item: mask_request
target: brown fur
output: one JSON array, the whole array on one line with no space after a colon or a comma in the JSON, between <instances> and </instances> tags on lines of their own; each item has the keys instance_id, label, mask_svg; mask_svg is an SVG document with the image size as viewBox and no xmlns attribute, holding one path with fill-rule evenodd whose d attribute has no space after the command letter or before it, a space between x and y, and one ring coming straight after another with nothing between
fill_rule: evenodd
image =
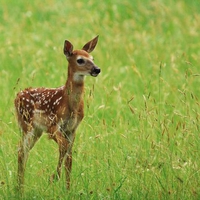
<instances>
[{"instance_id":1,"label":"brown fur","mask_svg":"<svg viewBox=\"0 0 200 200\"><path fill-rule=\"evenodd\" d=\"M58 178L60 178L62 162L65 158L66 186L68 189L70 185L70 175L72 163L72 148L75 137L75 133L77 128L84 116L84 105L83 101L84 83L84 76L89 75L96 76L100 73L100 69L95 65L89 53L94 49L99 38L97 37L85 44L82 50L73 50L73 46L70 42L66 40L64 46L64 54L66 55L68 62L68 77L64 86L57 88L35 88L37 89L28 88L18 93L14 103L16 108L18 121L23 133L18 153L18 179L19 187L22 188L24 184L24 174L29 152L40 137L43 132L47 132L50 138L54 140L59 145L59 158L56 175L52 175L51 180Z\"/></svg>"}]
</instances>

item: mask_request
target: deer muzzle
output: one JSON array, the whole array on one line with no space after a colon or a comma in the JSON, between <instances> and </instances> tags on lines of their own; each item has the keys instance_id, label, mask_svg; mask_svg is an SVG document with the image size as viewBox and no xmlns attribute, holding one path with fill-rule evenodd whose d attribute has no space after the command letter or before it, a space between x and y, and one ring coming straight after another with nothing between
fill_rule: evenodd
<instances>
[{"instance_id":1,"label":"deer muzzle","mask_svg":"<svg viewBox=\"0 0 200 200\"><path fill-rule=\"evenodd\" d=\"M95 77L99 76L98 75L101 71L101 69L99 67L95 66L92 68L90 75L91 73L91 76Z\"/></svg>"}]
</instances>

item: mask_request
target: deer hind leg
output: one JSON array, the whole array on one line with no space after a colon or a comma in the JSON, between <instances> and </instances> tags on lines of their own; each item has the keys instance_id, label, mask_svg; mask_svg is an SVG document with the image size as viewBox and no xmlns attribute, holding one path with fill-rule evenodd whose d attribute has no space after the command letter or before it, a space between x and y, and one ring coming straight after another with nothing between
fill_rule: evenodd
<instances>
[{"instance_id":1,"label":"deer hind leg","mask_svg":"<svg viewBox=\"0 0 200 200\"><path fill-rule=\"evenodd\" d=\"M29 152L33 147L36 142L40 137L42 135L42 131L37 129L32 129L31 131L27 133L23 133L22 141L20 143L18 151L18 180L19 188L22 189L24 184L24 175L26 164L28 158Z\"/></svg>"}]
</instances>

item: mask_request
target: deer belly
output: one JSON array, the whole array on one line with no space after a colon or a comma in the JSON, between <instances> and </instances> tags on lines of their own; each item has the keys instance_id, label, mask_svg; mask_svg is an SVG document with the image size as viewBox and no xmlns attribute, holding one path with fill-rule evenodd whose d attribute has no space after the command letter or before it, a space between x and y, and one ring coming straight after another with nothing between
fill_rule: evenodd
<instances>
[{"instance_id":1,"label":"deer belly","mask_svg":"<svg viewBox=\"0 0 200 200\"><path fill-rule=\"evenodd\" d=\"M33 125L39 129L44 130L42 131L47 131L48 127L52 124L52 120L51 120L50 116L45 115L45 112L41 110L35 110L34 112L33 121Z\"/></svg>"}]
</instances>

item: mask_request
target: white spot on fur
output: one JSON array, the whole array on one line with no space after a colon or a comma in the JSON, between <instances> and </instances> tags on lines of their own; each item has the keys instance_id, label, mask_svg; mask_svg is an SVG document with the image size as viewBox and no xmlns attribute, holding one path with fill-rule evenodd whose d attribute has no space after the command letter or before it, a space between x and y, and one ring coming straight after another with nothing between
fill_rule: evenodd
<instances>
[{"instance_id":1,"label":"white spot on fur","mask_svg":"<svg viewBox=\"0 0 200 200\"><path fill-rule=\"evenodd\" d=\"M61 99L62 99L62 96L56 100L53 104L54 105L58 104L57 105L59 104Z\"/></svg>"},{"instance_id":2,"label":"white spot on fur","mask_svg":"<svg viewBox=\"0 0 200 200\"><path fill-rule=\"evenodd\" d=\"M43 110L36 109L35 108L34 113L39 114L45 113L45 111Z\"/></svg>"}]
</instances>

